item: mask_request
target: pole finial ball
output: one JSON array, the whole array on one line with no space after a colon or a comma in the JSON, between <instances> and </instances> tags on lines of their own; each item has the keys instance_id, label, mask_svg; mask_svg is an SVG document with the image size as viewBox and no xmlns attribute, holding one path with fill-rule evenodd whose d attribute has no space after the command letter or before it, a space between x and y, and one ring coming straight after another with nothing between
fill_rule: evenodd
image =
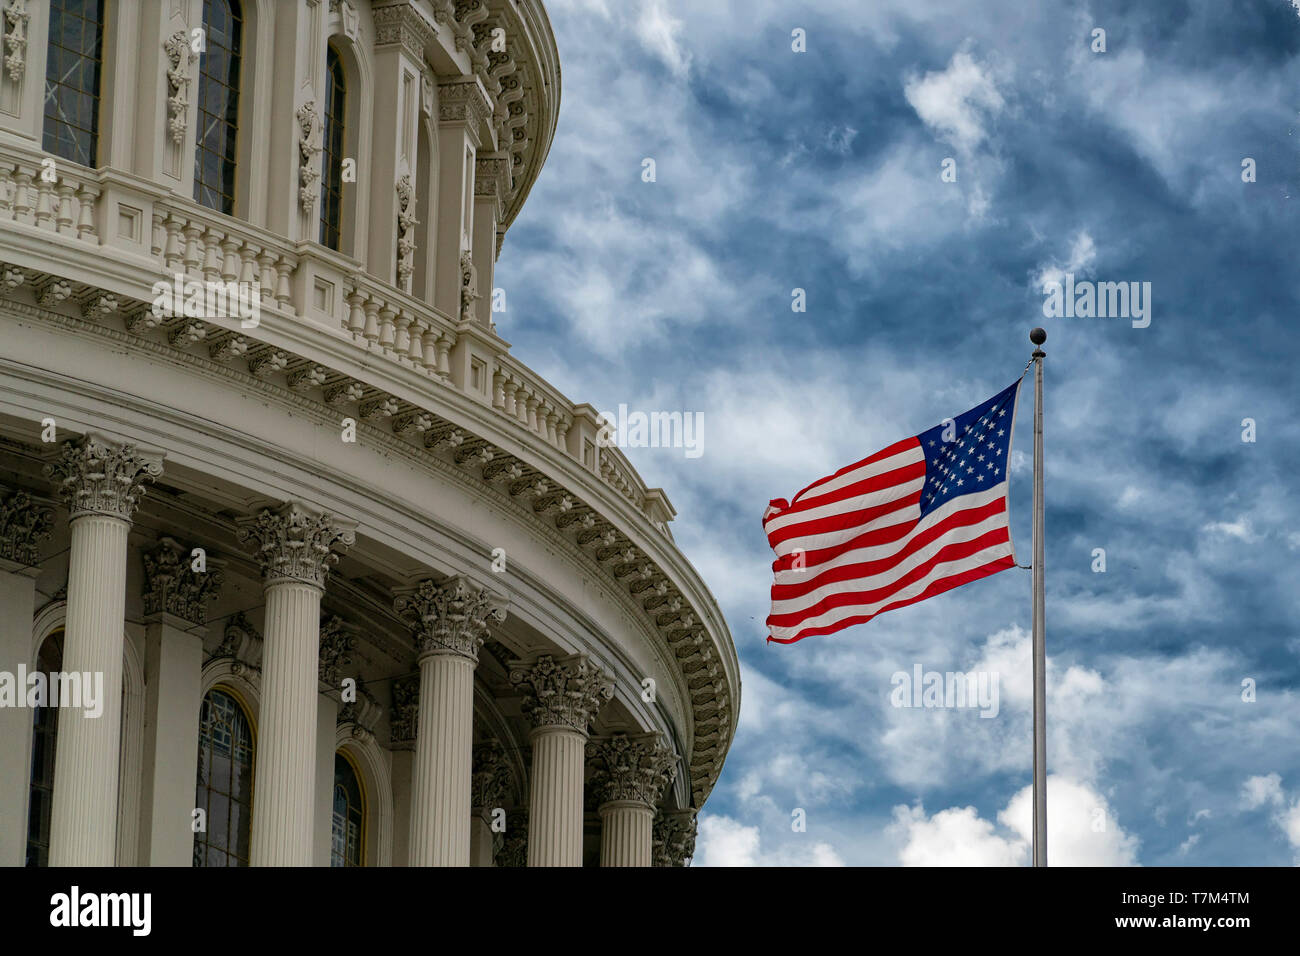
<instances>
[{"instance_id":1,"label":"pole finial ball","mask_svg":"<svg viewBox=\"0 0 1300 956\"><path fill-rule=\"evenodd\" d=\"M1029 338L1034 345L1039 346L1045 343L1047 336L1046 331L1040 327L1035 327L1030 333Z\"/></svg>"}]
</instances>

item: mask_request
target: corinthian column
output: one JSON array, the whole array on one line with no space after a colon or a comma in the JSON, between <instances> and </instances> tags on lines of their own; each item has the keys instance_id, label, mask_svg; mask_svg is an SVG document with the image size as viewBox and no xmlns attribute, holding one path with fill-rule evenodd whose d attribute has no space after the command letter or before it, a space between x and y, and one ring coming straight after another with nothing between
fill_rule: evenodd
<instances>
[{"instance_id":1,"label":"corinthian column","mask_svg":"<svg viewBox=\"0 0 1300 956\"><path fill-rule=\"evenodd\" d=\"M490 620L505 620L504 599L481 589L463 577L453 577L442 585L427 579L414 588L397 593L394 609L412 623L420 667L420 685L414 773L412 787L410 861L411 866L468 866L470 862L470 830L473 700L473 675Z\"/></svg>"},{"instance_id":2,"label":"corinthian column","mask_svg":"<svg viewBox=\"0 0 1300 956\"><path fill-rule=\"evenodd\" d=\"M588 744L587 755L597 759L594 781L602 830L600 866L650 866L652 862L652 829L658 801L675 774L676 755L664 743L661 734L638 735L617 734Z\"/></svg>"},{"instance_id":3,"label":"corinthian column","mask_svg":"<svg viewBox=\"0 0 1300 956\"><path fill-rule=\"evenodd\" d=\"M265 618L259 734L252 823L251 864L255 866L310 866L312 862L320 603L329 569L339 559L333 548L336 543L353 544L355 524L292 501L277 511L266 510L239 523L239 540L252 543L264 575Z\"/></svg>"},{"instance_id":4,"label":"corinthian column","mask_svg":"<svg viewBox=\"0 0 1300 956\"><path fill-rule=\"evenodd\" d=\"M694 853L696 836L696 822L695 809L660 812L654 822L653 841L653 865L657 867L676 867L685 866Z\"/></svg>"},{"instance_id":5,"label":"corinthian column","mask_svg":"<svg viewBox=\"0 0 1300 956\"><path fill-rule=\"evenodd\" d=\"M613 696L611 681L581 654L559 659L544 655L534 662L513 662L509 680L524 692L522 709L533 725L530 734L533 751L531 771L528 866L582 866L584 757L588 726L601 704Z\"/></svg>"},{"instance_id":6,"label":"corinthian column","mask_svg":"<svg viewBox=\"0 0 1300 956\"><path fill-rule=\"evenodd\" d=\"M54 480L70 512L70 552L63 671L80 673L83 685L101 693L95 710L65 710L59 722L49 861L51 866L111 866L114 862L117 814L127 540L134 513L144 492L143 483L162 474L162 454L112 442L88 433L80 443L65 443L59 460L45 467L45 474Z\"/></svg>"}]
</instances>

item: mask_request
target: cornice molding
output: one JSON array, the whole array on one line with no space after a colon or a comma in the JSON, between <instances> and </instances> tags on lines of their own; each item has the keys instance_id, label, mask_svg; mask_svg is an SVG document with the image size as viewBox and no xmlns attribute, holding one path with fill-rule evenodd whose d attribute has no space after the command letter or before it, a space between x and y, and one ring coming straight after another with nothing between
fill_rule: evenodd
<instances>
[{"instance_id":1,"label":"cornice molding","mask_svg":"<svg viewBox=\"0 0 1300 956\"><path fill-rule=\"evenodd\" d=\"M649 632L658 632L668 658L682 674L683 705L693 714L690 787L697 805L702 804L718 775L733 731L738 695L723 678L693 608L701 607L711 617L710 603L693 604L659 594L652 588L649 599L661 605L648 615ZM401 455L499 504L532 514L545 539L573 550L577 531L577 550L591 564L604 568L623 584L621 601L631 610L646 615L646 595L633 590L638 584L657 577L652 563L649 579L632 563L605 564L614 556L608 549L591 551L604 526L622 532L633 520L623 515L620 526L611 526L602 514L606 506L599 502L593 507L574 494L568 508L553 508L564 496L522 500L469 473L466 458L450 463L436 453L440 440L455 429L449 423L441 432L426 435L423 452L402 437L358 420L358 432L365 434L367 443ZM314 398L176 347L108 327L100 323L5 298L3 306L18 315L48 321L69 331L99 337L144 351L181 368L192 368L237 384L246 391L259 392L332 426L337 423L337 409L326 409ZM667 567L689 582L690 573L680 555L673 555L671 543L652 545L667 551ZM726 635L724 623L709 626ZM700 589L704 602L712 602L706 590ZM634 570L638 573L628 581L623 578ZM694 666L689 675L682 666Z\"/></svg>"}]
</instances>

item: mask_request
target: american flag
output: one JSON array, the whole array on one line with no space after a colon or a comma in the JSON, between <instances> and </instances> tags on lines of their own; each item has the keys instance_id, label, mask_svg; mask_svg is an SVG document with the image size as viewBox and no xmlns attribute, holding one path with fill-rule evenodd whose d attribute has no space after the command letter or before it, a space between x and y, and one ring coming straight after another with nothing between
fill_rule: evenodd
<instances>
[{"instance_id":1,"label":"american flag","mask_svg":"<svg viewBox=\"0 0 1300 956\"><path fill-rule=\"evenodd\" d=\"M803 489L791 501L772 499L762 522L775 555L768 640L783 643L831 633L1016 565L1008 527L1008 464L1020 384L1019 380L992 398L944 423L894 444Z\"/></svg>"}]
</instances>

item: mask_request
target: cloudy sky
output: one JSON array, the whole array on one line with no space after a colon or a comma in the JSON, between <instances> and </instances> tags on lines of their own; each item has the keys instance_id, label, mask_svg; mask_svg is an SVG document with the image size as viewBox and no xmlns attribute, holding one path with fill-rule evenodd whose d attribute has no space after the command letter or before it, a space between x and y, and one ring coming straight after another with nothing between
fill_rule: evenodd
<instances>
[{"instance_id":1,"label":"cloudy sky","mask_svg":"<svg viewBox=\"0 0 1300 956\"><path fill-rule=\"evenodd\" d=\"M497 323L518 356L574 398L600 407L704 413L703 451L628 449L646 482L665 488L679 513L673 533L723 606L744 673L740 729L701 822L695 865L1024 865L1028 859L1030 758L1030 572L1011 570L836 634L782 647L764 642L772 557L759 523L767 502L991 397L1025 368L1032 325L1047 327L1049 846L1054 864L1290 864L1300 860L1300 552L1297 304L1300 300L1300 15L1291 0L1024 3L1020 0L548 0L564 73L559 129L545 169L507 240L496 274L509 306ZM1150 326L1136 329L1128 318L1044 318L1042 282L1069 272L1078 280L1151 282ZM998 674L1000 712L891 707L891 674L922 669ZM1023 564L1029 557L1031 415L1021 414L1013 457L1012 532ZM792 312L792 290L805 289L807 312Z\"/></svg>"}]
</instances>

